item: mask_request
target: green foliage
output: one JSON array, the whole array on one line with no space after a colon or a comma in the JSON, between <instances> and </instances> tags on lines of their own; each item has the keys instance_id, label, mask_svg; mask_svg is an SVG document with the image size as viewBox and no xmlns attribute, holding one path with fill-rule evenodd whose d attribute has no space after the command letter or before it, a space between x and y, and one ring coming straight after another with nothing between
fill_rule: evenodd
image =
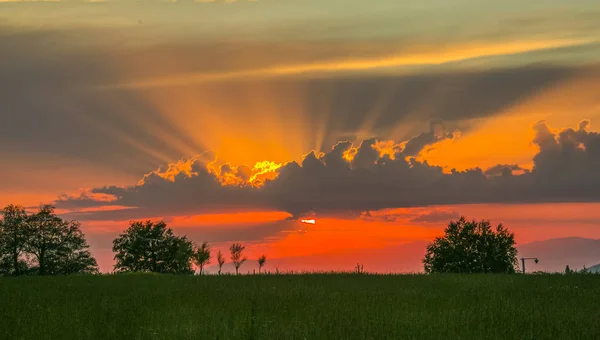
<instances>
[{"instance_id":1,"label":"green foliage","mask_svg":"<svg viewBox=\"0 0 600 340\"><path fill-rule=\"evenodd\" d=\"M11 205L3 209L0 224L0 273L15 275L29 274L50 275L64 275L82 273L98 273L96 260L92 257L87 243L78 223L74 221L66 221L56 215L53 206L49 205L42 206L37 213L28 215L22 207Z\"/></svg>"},{"instance_id":2,"label":"green foliage","mask_svg":"<svg viewBox=\"0 0 600 340\"><path fill-rule=\"evenodd\" d=\"M514 273L517 261L517 250L515 246L514 235L500 224L494 230L488 221L467 221L463 216L457 221L450 222L443 237L439 237L427 246L427 252L423 260L425 273Z\"/></svg>"},{"instance_id":3,"label":"green foliage","mask_svg":"<svg viewBox=\"0 0 600 340\"><path fill-rule=\"evenodd\" d=\"M600 276L590 275L364 275L348 274L326 275L222 275L188 276L131 274L127 275L0 278L0 339L63 339L67 340L162 339L397 339L597 339L600 332L598 317L598 297L600 293Z\"/></svg>"},{"instance_id":4,"label":"green foliage","mask_svg":"<svg viewBox=\"0 0 600 340\"><path fill-rule=\"evenodd\" d=\"M203 242L201 246L195 249L193 255L193 262L198 266L200 275L202 275L203 271L205 265L210 264L211 252L211 248L207 242Z\"/></svg>"},{"instance_id":5,"label":"green foliage","mask_svg":"<svg viewBox=\"0 0 600 340\"><path fill-rule=\"evenodd\" d=\"M247 259L248 258L244 257L242 253L245 248L241 243L235 243L230 246L230 257L234 265L236 272L236 276L239 272L239 268Z\"/></svg>"},{"instance_id":6,"label":"green foliage","mask_svg":"<svg viewBox=\"0 0 600 340\"><path fill-rule=\"evenodd\" d=\"M113 250L116 262L114 269L118 272L149 272L183 274L189 274L193 273L191 262L194 252L192 242L185 237L178 237L174 235L171 229L167 227L166 223L162 221L157 222L147 221L131 221L129 227L124 233L119 235L113 242Z\"/></svg>"}]
</instances>

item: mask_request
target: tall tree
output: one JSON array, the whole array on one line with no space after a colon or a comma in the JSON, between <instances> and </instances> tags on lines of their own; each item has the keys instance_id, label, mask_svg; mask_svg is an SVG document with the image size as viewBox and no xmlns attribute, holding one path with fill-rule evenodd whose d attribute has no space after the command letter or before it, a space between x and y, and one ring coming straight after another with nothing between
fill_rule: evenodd
<instances>
[{"instance_id":1,"label":"tall tree","mask_svg":"<svg viewBox=\"0 0 600 340\"><path fill-rule=\"evenodd\" d=\"M425 273L514 273L517 261L517 251L515 247L514 234L510 232L500 224L493 229L489 221L467 221L463 216L457 221L451 221L446 229L443 237L439 237L433 242L427 246L427 252L423 260Z\"/></svg>"},{"instance_id":2,"label":"tall tree","mask_svg":"<svg viewBox=\"0 0 600 340\"><path fill-rule=\"evenodd\" d=\"M26 251L34 256L37 265L36 270L41 275L62 275L78 273L94 273L98 271L96 260L91 255L88 245L80 228L80 224L75 221L66 221L56 215L52 205L43 205L37 213L29 216L27 220L28 230L28 240L26 244Z\"/></svg>"},{"instance_id":3,"label":"tall tree","mask_svg":"<svg viewBox=\"0 0 600 340\"><path fill-rule=\"evenodd\" d=\"M260 258L259 256L258 262L259 268L259 275L261 272L261 270L264 265L265 265L266 261L266 255L263 254Z\"/></svg>"},{"instance_id":4,"label":"tall tree","mask_svg":"<svg viewBox=\"0 0 600 340\"><path fill-rule=\"evenodd\" d=\"M28 264L23 258L24 253L28 237L27 218L27 214L22 206L14 205L7 205L0 213L0 274L16 275L20 275L24 273L28 270Z\"/></svg>"},{"instance_id":5,"label":"tall tree","mask_svg":"<svg viewBox=\"0 0 600 340\"><path fill-rule=\"evenodd\" d=\"M155 222L149 221L131 221L129 227L124 233L119 235L113 242L113 250L115 254L116 263L114 267L117 272L150 272L184 274L189 274L193 273L191 262L194 252L192 242L185 237L178 237L174 235L171 229L167 227L166 223L162 221Z\"/></svg>"},{"instance_id":6,"label":"tall tree","mask_svg":"<svg viewBox=\"0 0 600 340\"><path fill-rule=\"evenodd\" d=\"M238 275L240 266L247 260L246 256L245 258L242 253L245 248L241 243L235 243L230 246L230 257L234 266L236 271L236 275Z\"/></svg>"},{"instance_id":7,"label":"tall tree","mask_svg":"<svg viewBox=\"0 0 600 340\"><path fill-rule=\"evenodd\" d=\"M218 275L221 275L222 268L226 261L226 260L221 250L218 250L217 254L218 268Z\"/></svg>"},{"instance_id":8,"label":"tall tree","mask_svg":"<svg viewBox=\"0 0 600 340\"><path fill-rule=\"evenodd\" d=\"M199 274L202 275L203 271L205 265L210 264L211 253L211 248L207 242L203 242L201 246L196 248L194 251L193 258L193 262L198 266L199 270Z\"/></svg>"}]
</instances>

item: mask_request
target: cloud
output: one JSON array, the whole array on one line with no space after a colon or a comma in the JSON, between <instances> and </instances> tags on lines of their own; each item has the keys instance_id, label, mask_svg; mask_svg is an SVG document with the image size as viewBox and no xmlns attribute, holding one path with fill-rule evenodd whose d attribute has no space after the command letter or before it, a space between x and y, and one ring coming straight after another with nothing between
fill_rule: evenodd
<instances>
[{"instance_id":1,"label":"cloud","mask_svg":"<svg viewBox=\"0 0 600 340\"><path fill-rule=\"evenodd\" d=\"M444 223L450 220L459 219L459 213L453 210L447 211L449 210L441 210L437 209L425 213L411 219L411 222L422 223L437 223L441 222Z\"/></svg>"},{"instance_id":2,"label":"cloud","mask_svg":"<svg viewBox=\"0 0 600 340\"><path fill-rule=\"evenodd\" d=\"M109 88L128 88L161 87L188 85L232 79L258 78L288 76L302 74L339 72L360 71L365 71L390 68L439 65L466 61L480 58L511 55L593 44L597 42L592 39L577 39L573 40L555 40L504 42L496 42L488 44L456 46L443 50L436 46L425 52L406 52L400 55L382 55L370 58L358 59L327 60L313 63L282 65L262 68L221 72L191 73L180 75L176 75L107 86Z\"/></svg>"},{"instance_id":3,"label":"cloud","mask_svg":"<svg viewBox=\"0 0 600 340\"><path fill-rule=\"evenodd\" d=\"M422 133L414 137L407 141L402 153L407 156L414 156L418 155L423 148L427 146L446 139L451 139L455 137L460 135L460 132L450 133L452 132L447 132L444 123L441 121L437 120L430 123L430 129L428 132Z\"/></svg>"},{"instance_id":4,"label":"cloud","mask_svg":"<svg viewBox=\"0 0 600 340\"><path fill-rule=\"evenodd\" d=\"M221 211L234 210L238 211L268 209L269 205L261 192L251 185L244 186L230 185L223 183L220 174L215 174L205 163L198 159L193 159L190 163L190 173L184 171L166 176L164 172L155 171L146 175L137 185L126 187L110 186L92 189L91 194L117 197L110 204L131 207L131 209L107 212L92 212L74 213L70 216L81 219L91 219L95 216L110 220L125 220L144 216L151 217L171 215L213 213ZM72 197L62 195L56 203L58 207L65 208L92 206L98 206L97 201L87 196L78 196Z\"/></svg>"},{"instance_id":5,"label":"cloud","mask_svg":"<svg viewBox=\"0 0 600 340\"><path fill-rule=\"evenodd\" d=\"M353 145L349 142L341 142L326 153L309 152L300 163L293 161L273 170L277 176L258 185L236 182L231 186L219 178L224 175L213 170L203 162L195 159L176 174L172 173L173 166L164 172L157 171L149 174L137 185L128 187L108 187L92 189L92 193L116 197L109 205L135 208L119 211L93 211L79 217L86 219L121 219L152 214L165 214L198 213L218 210L257 209L284 211L296 216L312 211L318 214L373 211L389 208L478 203L557 202L586 201L599 201L600 197L600 137L598 133L588 131L589 122L583 121L576 129L553 130L543 121L533 125L536 132L534 140L540 151L535 157L533 169L514 174L516 167L501 165L484 171L478 168L461 171L453 170L446 172L441 168L405 155L401 149L392 159L388 154L380 155L374 147L376 140L366 140L359 145L354 159L348 160L343 156ZM98 200L79 196L63 196L56 203L59 207L96 206ZM433 213L416 218L428 220L442 218Z\"/></svg>"},{"instance_id":6,"label":"cloud","mask_svg":"<svg viewBox=\"0 0 600 340\"><path fill-rule=\"evenodd\" d=\"M526 169L525 169L518 165L514 164L507 165L505 164L499 164L489 168L484 172L488 176L508 176L520 171L521 172L527 172L530 170Z\"/></svg>"}]
</instances>

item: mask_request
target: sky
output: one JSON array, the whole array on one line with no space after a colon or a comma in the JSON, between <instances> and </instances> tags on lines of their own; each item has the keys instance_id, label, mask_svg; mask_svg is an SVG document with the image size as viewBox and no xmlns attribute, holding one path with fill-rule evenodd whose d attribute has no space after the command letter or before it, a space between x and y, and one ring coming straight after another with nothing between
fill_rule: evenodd
<instances>
[{"instance_id":1,"label":"sky","mask_svg":"<svg viewBox=\"0 0 600 340\"><path fill-rule=\"evenodd\" d=\"M85 1L0 1L0 205L21 204L33 210L44 202L54 204L62 217L79 220L103 272L112 270L111 241L135 219L164 220L178 233L196 242L209 241L215 249L225 249L233 242L245 242L251 271L259 255L267 254L267 270L350 270L359 262L372 271L420 271L425 244L441 234L448 222L461 216L503 224L515 233L518 246L560 238L600 238L600 135L595 127L600 121L600 5L597 1L438 1L347 0L163 1L125 0ZM580 257L571 267L600 263L596 253ZM315 224L302 223L301 219L315 219Z\"/></svg>"}]
</instances>

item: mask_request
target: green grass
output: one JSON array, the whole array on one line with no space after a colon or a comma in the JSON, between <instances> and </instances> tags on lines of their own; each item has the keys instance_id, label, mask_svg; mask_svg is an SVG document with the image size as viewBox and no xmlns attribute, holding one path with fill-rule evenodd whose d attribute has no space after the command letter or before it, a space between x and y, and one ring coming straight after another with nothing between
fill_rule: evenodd
<instances>
[{"instance_id":1,"label":"green grass","mask_svg":"<svg viewBox=\"0 0 600 340\"><path fill-rule=\"evenodd\" d=\"M339 274L333 275L225 276L188 277L147 275L0 278L0 339L305 339L600 339L600 275L431 275L407 275L389 276Z\"/></svg>"}]
</instances>

